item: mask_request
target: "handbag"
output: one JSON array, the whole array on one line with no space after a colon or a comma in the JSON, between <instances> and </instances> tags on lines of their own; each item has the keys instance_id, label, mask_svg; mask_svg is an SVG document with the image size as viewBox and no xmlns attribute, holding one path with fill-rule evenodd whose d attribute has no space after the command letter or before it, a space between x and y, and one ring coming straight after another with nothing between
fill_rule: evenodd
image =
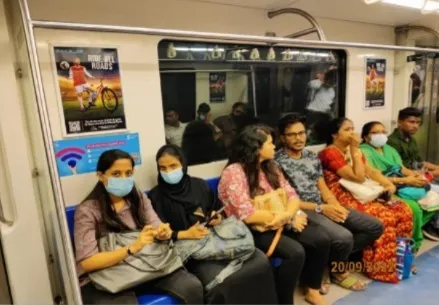
<instances>
[{"instance_id":1,"label":"handbag","mask_svg":"<svg viewBox=\"0 0 439 305\"><path fill-rule=\"evenodd\" d=\"M244 223L233 216L225 219L219 224L209 229L212 232L204 238L197 240L179 240L175 243L176 249L182 261L186 261L190 258L196 260L231 260L227 266L209 283L205 287L206 290L210 290L222 282L229 276L240 269L245 261L249 259L253 254L256 248L254 242L253 237L249 229Z\"/></svg>"},{"instance_id":2,"label":"handbag","mask_svg":"<svg viewBox=\"0 0 439 305\"><path fill-rule=\"evenodd\" d=\"M184 265L174 248L172 241L157 241L149 245L145 245L141 251L128 257L116 265L90 273L89 278L97 289L112 293L116 293L159 278L163 277L172 273ZM138 237L140 232L136 232L111 233L99 239L99 252L110 252L129 245L133 243Z\"/></svg>"},{"instance_id":3,"label":"handbag","mask_svg":"<svg viewBox=\"0 0 439 305\"><path fill-rule=\"evenodd\" d=\"M287 209L288 200L287 199L287 192L282 188L278 189L262 195L257 196L251 200L252 205L254 206L256 210L266 210L272 212L273 214L285 212ZM271 257L282 235L284 229L284 225L283 227L278 228L272 241L266 253L266 257ZM264 226L258 225L253 225L252 229L259 232L265 232L271 229Z\"/></svg>"},{"instance_id":4,"label":"handbag","mask_svg":"<svg viewBox=\"0 0 439 305\"><path fill-rule=\"evenodd\" d=\"M285 212L287 208L287 196L286 191L282 188L277 189L277 190L269 192L265 194L256 196L255 198L251 200L252 205L254 206L256 210L266 210L272 212L273 214ZM271 230L261 225L254 225L250 227L256 231L261 232L265 232Z\"/></svg>"},{"instance_id":5,"label":"handbag","mask_svg":"<svg viewBox=\"0 0 439 305\"><path fill-rule=\"evenodd\" d=\"M397 190L397 196L398 194L401 198L406 199L417 201L425 197L430 188L429 184L424 187L417 187L406 185L401 184L397 184L396 186ZM406 176L401 173L401 169L400 167L396 167L391 169L385 173L383 174L387 177L404 177Z\"/></svg>"},{"instance_id":6,"label":"handbag","mask_svg":"<svg viewBox=\"0 0 439 305\"><path fill-rule=\"evenodd\" d=\"M358 183L347 180L342 177L339 182L342 186L352 194L356 200L363 204L376 200L384 192L384 188L378 183L368 178L367 177L365 183Z\"/></svg>"},{"instance_id":7,"label":"handbag","mask_svg":"<svg viewBox=\"0 0 439 305\"><path fill-rule=\"evenodd\" d=\"M407 238L397 238L396 268L397 274L399 280L403 280L409 278L412 272L411 272L414 259L415 256L413 251L415 243L413 239Z\"/></svg>"}]
</instances>

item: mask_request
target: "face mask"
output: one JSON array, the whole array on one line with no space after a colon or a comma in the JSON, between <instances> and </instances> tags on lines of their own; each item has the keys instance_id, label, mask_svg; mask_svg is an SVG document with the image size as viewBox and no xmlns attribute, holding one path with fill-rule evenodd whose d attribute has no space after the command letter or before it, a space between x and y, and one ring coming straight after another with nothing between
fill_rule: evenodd
<instances>
[{"instance_id":1,"label":"face mask","mask_svg":"<svg viewBox=\"0 0 439 305\"><path fill-rule=\"evenodd\" d=\"M111 177L109 178L108 179L108 183L105 187L108 192L113 195L121 198L129 194L132 190L134 186L134 177L122 178L117 178Z\"/></svg>"},{"instance_id":2,"label":"face mask","mask_svg":"<svg viewBox=\"0 0 439 305\"><path fill-rule=\"evenodd\" d=\"M200 114L199 117L200 120L205 120L206 118L207 117L203 114Z\"/></svg>"},{"instance_id":3,"label":"face mask","mask_svg":"<svg viewBox=\"0 0 439 305\"><path fill-rule=\"evenodd\" d=\"M388 138L386 134L373 134L371 137L371 139L370 144L375 147L378 148L380 148L386 144L388 140Z\"/></svg>"},{"instance_id":4,"label":"face mask","mask_svg":"<svg viewBox=\"0 0 439 305\"><path fill-rule=\"evenodd\" d=\"M160 174L164 181L169 184L176 184L180 182L184 175L182 168L169 172L160 171Z\"/></svg>"}]
</instances>

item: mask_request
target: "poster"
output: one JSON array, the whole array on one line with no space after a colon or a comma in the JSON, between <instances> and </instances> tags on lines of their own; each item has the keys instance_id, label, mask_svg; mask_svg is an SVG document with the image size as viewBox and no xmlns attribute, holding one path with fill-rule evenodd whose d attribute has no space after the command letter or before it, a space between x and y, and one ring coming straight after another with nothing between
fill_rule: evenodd
<instances>
[{"instance_id":1,"label":"poster","mask_svg":"<svg viewBox=\"0 0 439 305\"><path fill-rule=\"evenodd\" d=\"M365 108L369 108L382 107L385 105L385 86L386 78L385 80L386 70L386 59L366 58L366 77Z\"/></svg>"},{"instance_id":2,"label":"poster","mask_svg":"<svg viewBox=\"0 0 439 305\"><path fill-rule=\"evenodd\" d=\"M213 73L209 73L209 86L210 102L216 103L220 103L225 102L226 87L226 73L224 72L217 72Z\"/></svg>"},{"instance_id":3,"label":"poster","mask_svg":"<svg viewBox=\"0 0 439 305\"><path fill-rule=\"evenodd\" d=\"M96 172L97 164L99 158L103 152L112 149L119 149L127 152L134 158L136 165L141 165L141 160L139 138L138 133L129 133L131 134L110 135L72 139L67 139L54 142L54 146L55 154L59 176L63 177L81 174Z\"/></svg>"},{"instance_id":4,"label":"poster","mask_svg":"<svg viewBox=\"0 0 439 305\"><path fill-rule=\"evenodd\" d=\"M125 116L119 62L117 49L113 48L81 47L54 47L54 54L56 66L56 75L58 83L58 91L61 115L65 126L63 135L79 134L126 129L126 120Z\"/></svg>"}]
</instances>

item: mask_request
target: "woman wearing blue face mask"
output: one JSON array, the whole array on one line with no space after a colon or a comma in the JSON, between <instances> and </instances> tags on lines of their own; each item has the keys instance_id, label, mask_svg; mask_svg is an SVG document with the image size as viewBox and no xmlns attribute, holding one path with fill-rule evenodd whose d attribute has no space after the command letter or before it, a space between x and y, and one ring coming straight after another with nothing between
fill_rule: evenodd
<instances>
[{"instance_id":1,"label":"woman wearing blue face mask","mask_svg":"<svg viewBox=\"0 0 439 305\"><path fill-rule=\"evenodd\" d=\"M169 224L162 223L152 207L148 198L135 187L133 174L134 170L134 159L127 153L120 150L110 150L105 152L100 156L97 166L99 181L89 195L78 207L75 214L75 227L74 232L77 267L81 288L83 304L137 304L137 299L134 291L130 290L114 294L109 293L96 289L87 277L88 273L113 266L121 262L131 255L138 253L147 245L153 243L154 239L165 240L169 239L172 234ZM185 303L194 304L201 304L203 300L203 287L201 283L196 277L181 268L170 275L144 284L149 289L160 290L170 293ZM99 252L98 240L110 232L133 231L141 230L138 239L131 245L109 252Z\"/></svg>"},{"instance_id":2,"label":"woman wearing blue face mask","mask_svg":"<svg viewBox=\"0 0 439 305\"><path fill-rule=\"evenodd\" d=\"M149 194L154 208L161 220L169 223L173 231L172 238L176 240L181 239L202 239L210 232L203 224L207 216L220 209L222 205L204 180L187 175L187 164L181 149L174 145L166 145L159 149L156 158L159 172L158 179L158 184ZM252 258L246 261L241 269L234 273L206 294L205 299L206 304L277 304L277 299L271 267L263 252L256 250ZM229 262L225 261L189 261L186 267L201 280L204 285L210 282ZM209 223L212 227L221 222L222 216L214 217Z\"/></svg>"},{"instance_id":3,"label":"woman wearing blue face mask","mask_svg":"<svg viewBox=\"0 0 439 305\"><path fill-rule=\"evenodd\" d=\"M360 149L371 166L385 174L392 172L399 172L402 177L389 177L388 179L396 186L411 186L419 188L421 190L428 182L424 177L404 167L402 160L399 154L394 148L387 144L387 134L383 123L373 121L363 125L362 134L363 143L360 145ZM428 212L421 209L417 201L408 199L400 198L409 205L413 212L413 237L416 249L421 246L423 239L422 227L430 221L434 216L436 212Z\"/></svg>"}]
</instances>

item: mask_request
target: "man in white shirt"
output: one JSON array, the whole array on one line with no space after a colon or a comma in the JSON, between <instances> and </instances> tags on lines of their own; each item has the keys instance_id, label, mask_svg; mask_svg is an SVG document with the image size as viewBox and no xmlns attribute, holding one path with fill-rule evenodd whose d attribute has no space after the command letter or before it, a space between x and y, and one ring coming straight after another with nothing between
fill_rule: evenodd
<instances>
[{"instance_id":1,"label":"man in white shirt","mask_svg":"<svg viewBox=\"0 0 439 305\"><path fill-rule=\"evenodd\" d=\"M310 133L309 137L312 143L315 144L319 143L324 140L321 135L324 128L327 122L333 118L333 105L335 101L335 88L337 77L337 71L334 69L330 69L326 72L320 71L317 74L317 79L312 80L308 84L309 93L308 97L309 103L306 108L306 115Z\"/></svg>"},{"instance_id":2,"label":"man in white shirt","mask_svg":"<svg viewBox=\"0 0 439 305\"><path fill-rule=\"evenodd\" d=\"M173 109L168 109L165 113L165 131L166 139L169 144L173 144L178 146L181 147L182 145L183 135L187 124L179 121L179 115L177 111Z\"/></svg>"},{"instance_id":3,"label":"man in white shirt","mask_svg":"<svg viewBox=\"0 0 439 305\"><path fill-rule=\"evenodd\" d=\"M325 113L330 113L332 110L331 106L334 102L335 94L335 90L334 90L336 71L334 70L329 70L328 72L324 73L321 72L317 73L317 79L310 81L308 85L309 89L309 100L310 102L307 107L307 110L316 112Z\"/></svg>"}]
</instances>

